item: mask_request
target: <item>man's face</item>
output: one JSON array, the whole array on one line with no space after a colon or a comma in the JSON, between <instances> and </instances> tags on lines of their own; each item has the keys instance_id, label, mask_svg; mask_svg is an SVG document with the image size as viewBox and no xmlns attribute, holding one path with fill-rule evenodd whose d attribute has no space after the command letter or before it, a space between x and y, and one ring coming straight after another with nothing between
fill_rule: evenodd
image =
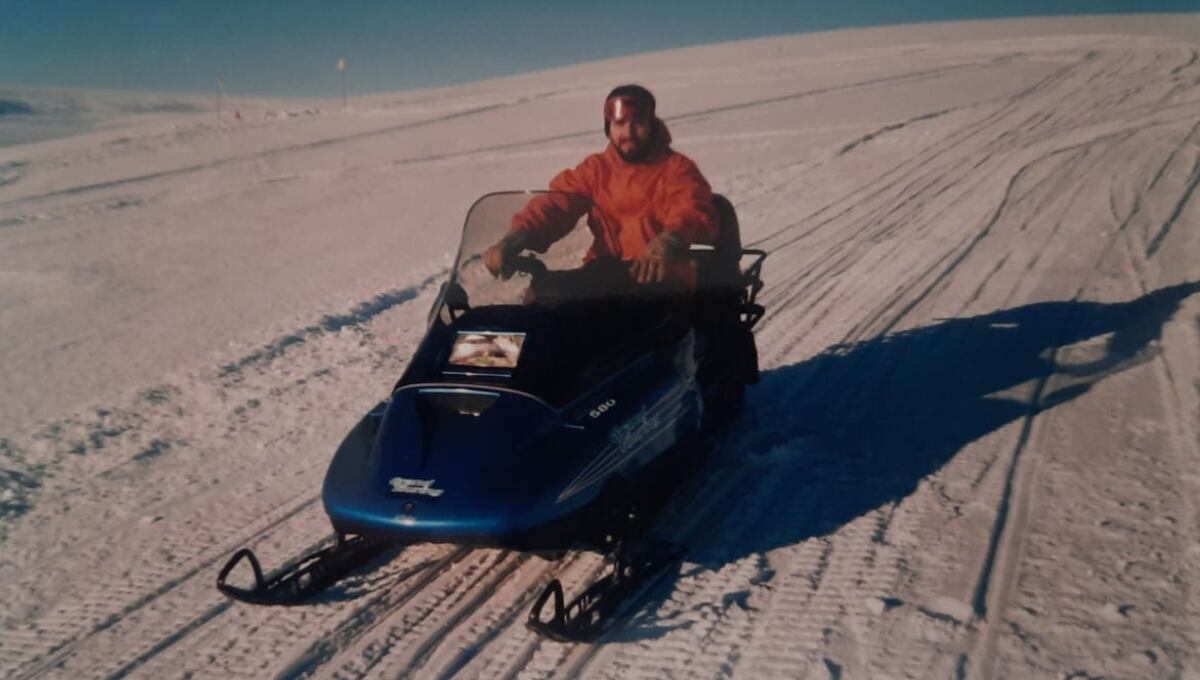
<instances>
[{"instance_id":1,"label":"man's face","mask_svg":"<svg viewBox=\"0 0 1200 680\"><path fill-rule=\"evenodd\" d=\"M643 116L625 118L624 120L610 120L609 139L623 159L630 162L637 162L645 159L650 150L652 133L652 126L650 121Z\"/></svg>"}]
</instances>

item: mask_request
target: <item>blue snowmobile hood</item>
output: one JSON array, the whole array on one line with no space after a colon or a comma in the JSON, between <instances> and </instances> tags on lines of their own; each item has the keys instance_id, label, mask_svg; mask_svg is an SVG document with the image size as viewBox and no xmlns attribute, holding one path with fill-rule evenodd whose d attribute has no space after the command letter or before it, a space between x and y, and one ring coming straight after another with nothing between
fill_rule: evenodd
<instances>
[{"instance_id":1,"label":"blue snowmobile hood","mask_svg":"<svg viewBox=\"0 0 1200 680\"><path fill-rule=\"evenodd\" d=\"M433 385L409 385L395 392L381 413L378 408L359 424L360 436L349 436L334 458L326 478L323 495L326 510L338 529L367 533L400 529L415 539L492 544L499 537L517 534L543 520L550 506L559 502L558 494L578 471L581 462L568 453L579 450L582 429L564 424L557 412L543 401L521 392L475 386Z\"/></svg>"}]
</instances>

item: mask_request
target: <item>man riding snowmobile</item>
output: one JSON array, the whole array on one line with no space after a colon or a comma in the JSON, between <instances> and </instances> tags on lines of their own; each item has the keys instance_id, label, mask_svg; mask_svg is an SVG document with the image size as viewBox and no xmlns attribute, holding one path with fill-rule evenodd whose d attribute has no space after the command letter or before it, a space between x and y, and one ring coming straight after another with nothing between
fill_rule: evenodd
<instances>
[{"instance_id":1,"label":"man riding snowmobile","mask_svg":"<svg viewBox=\"0 0 1200 680\"><path fill-rule=\"evenodd\" d=\"M256 604L301 604L378 555L385 546L429 542L526 550L553 557L577 548L597 550L612 560L612 569L568 602L559 579L548 582L529 613L528 625L540 634L563 640L593 639L616 620L620 607L669 569L683 548L650 532L654 517L695 461L704 436L736 415L746 387L759 377L753 327L765 311L756 301L765 251L742 248L734 205L713 192L693 162L670 149L670 135L655 114L654 96L639 86L621 86L606 99L604 108L609 147L554 178L550 192L502 192L483 196L469 209L456 262L430 310L424 337L389 394L358 421L334 454L322 488L322 503L335 531L335 542L267 574L250 548L239 549L219 572L216 586L229 597ZM592 238L582 232L567 236L585 214Z\"/></svg>"},{"instance_id":2,"label":"man riding snowmobile","mask_svg":"<svg viewBox=\"0 0 1200 680\"><path fill-rule=\"evenodd\" d=\"M494 276L510 274L510 261L523 249L544 253L551 244L566 235L586 212L594 240L584 259L585 264L606 259L628 262L631 277L638 283L660 284L690 290L696 288L695 266L679 257L691 244L711 244L717 236L718 227L711 187L692 160L670 148L671 138L664 122L655 115L656 102L652 93L638 85L622 85L609 92L603 107L605 133L610 143L603 152L592 154L576 167L562 171L549 183L552 194L535 200L514 217L509 233L485 253L484 263Z\"/></svg>"}]
</instances>

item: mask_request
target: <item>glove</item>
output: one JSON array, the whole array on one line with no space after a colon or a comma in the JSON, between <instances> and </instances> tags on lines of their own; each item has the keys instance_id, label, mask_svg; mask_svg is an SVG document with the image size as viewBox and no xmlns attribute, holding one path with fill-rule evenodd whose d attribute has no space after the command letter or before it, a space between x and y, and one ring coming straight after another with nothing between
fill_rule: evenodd
<instances>
[{"instance_id":1,"label":"glove","mask_svg":"<svg viewBox=\"0 0 1200 680\"><path fill-rule=\"evenodd\" d=\"M517 255L522 249L526 239L524 234L517 232L511 232L485 251L483 259L484 265L493 276L500 277L506 280L512 275L510 264L511 258Z\"/></svg>"},{"instance_id":2,"label":"glove","mask_svg":"<svg viewBox=\"0 0 1200 680\"><path fill-rule=\"evenodd\" d=\"M675 234L670 232L663 232L650 241L640 256L633 260L630 270L633 278L638 284L653 283L661 283L665 280L668 263L676 259L683 250L684 246L683 240Z\"/></svg>"}]
</instances>

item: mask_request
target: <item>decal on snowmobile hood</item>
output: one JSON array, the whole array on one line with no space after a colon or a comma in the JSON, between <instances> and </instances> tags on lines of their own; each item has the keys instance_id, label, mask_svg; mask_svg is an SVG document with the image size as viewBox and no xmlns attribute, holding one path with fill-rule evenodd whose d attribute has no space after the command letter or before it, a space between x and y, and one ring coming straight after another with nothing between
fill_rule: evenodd
<instances>
[{"instance_id":1,"label":"decal on snowmobile hood","mask_svg":"<svg viewBox=\"0 0 1200 680\"><path fill-rule=\"evenodd\" d=\"M643 407L633 416L610 431L607 445L600 453L557 497L556 503L560 503L606 478L608 474L624 466L665 430L673 426L688 409L687 397L691 391L691 384L680 382L665 392L657 402L647 407Z\"/></svg>"},{"instance_id":2,"label":"decal on snowmobile hood","mask_svg":"<svg viewBox=\"0 0 1200 680\"><path fill-rule=\"evenodd\" d=\"M419 480L396 477L389 480L391 493L400 494L409 494L429 496L434 498L439 497L444 493L444 490L433 487L435 480Z\"/></svg>"}]
</instances>

